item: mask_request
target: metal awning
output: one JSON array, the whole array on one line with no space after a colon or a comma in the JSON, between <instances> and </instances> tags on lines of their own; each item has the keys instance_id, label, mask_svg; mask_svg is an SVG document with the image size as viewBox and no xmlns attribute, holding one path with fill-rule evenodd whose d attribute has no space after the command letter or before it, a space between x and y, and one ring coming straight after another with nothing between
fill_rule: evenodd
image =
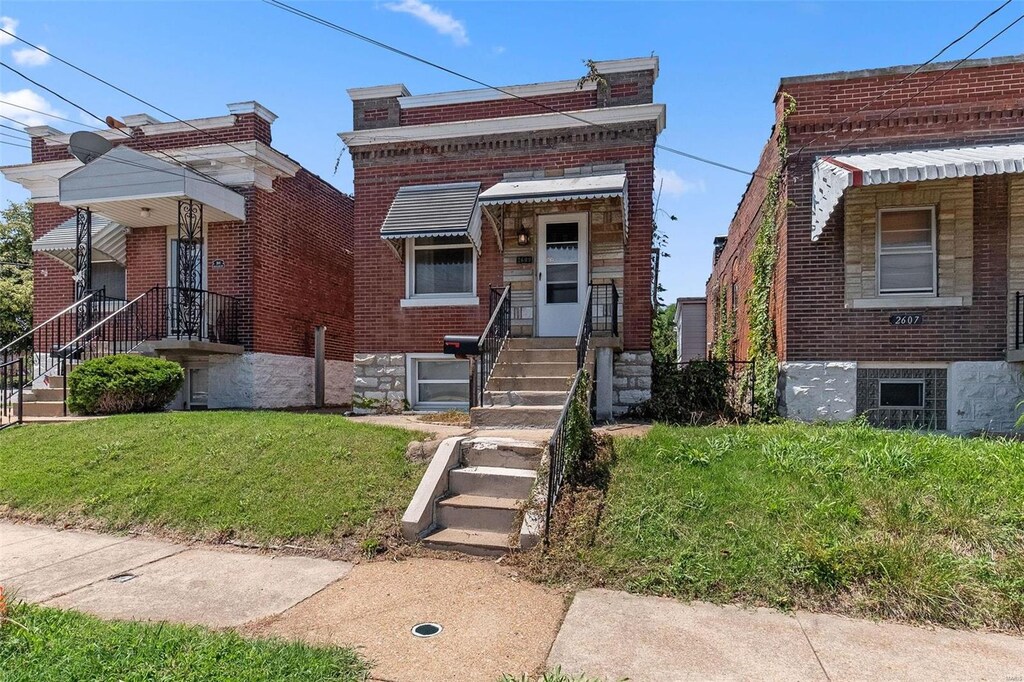
<instances>
[{"instance_id":1,"label":"metal awning","mask_svg":"<svg viewBox=\"0 0 1024 682\"><path fill-rule=\"evenodd\" d=\"M628 231L627 175L623 172L597 175L544 178L540 179L504 180L489 188L480 194L480 205L487 206L520 203L538 203L585 199L594 199L618 197L622 200L624 228Z\"/></svg>"},{"instance_id":2,"label":"metal awning","mask_svg":"<svg viewBox=\"0 0 1024 682\"><path fill-rule=\"evenodd\" d=\"M380 230L381 237L386 240L422 237L443 237L466 236L479 251L481 244L481 222L480 209L477 202L480 186L479 181L447 184L410 186L401 187L398 191Z\"/></svg>"},{"instance_id":3,"label":"metal awning","mask_svg":"<svg viewBox=\"0 0 1024 682\"><path fill-rule=\"evenodd\" d=\"M126 265L126 228L122 225L94 213L92 217L92 243L93 251L92 258L93 262L112 261ZM72 217L37 239L32 244L33 251L45 253L59 260L73 270L76 264L77 230L77 218Z\"/></svg>"},{"instance_id":4,"label":"metal awning","mask_svg":"<svg viewBox=\"0 0 1024 682\"><path fill-rule=\"evenodd\" d=\"M204 222L245 220L245 200L242 195L188 168L121 145L114 148L88 164L69 173L59 179L59 200L61 205L69 207L88 207L128 227L154 227L178 224L178 201L190 200L203 204Z\"/></svg>"},{"instance_id":5,"label":"metal awning","mask_svg":"<svg viewBox=\"0 0 1024 682\"><path fill-rule=\"evenodd\" d=\"M819 238L843 195L847 187L866 186L1013 173L1024 173L1024 144L936 149L827 157L820 158L813 166L812 218L812 241Z\"/></svg>"}]
</instances>

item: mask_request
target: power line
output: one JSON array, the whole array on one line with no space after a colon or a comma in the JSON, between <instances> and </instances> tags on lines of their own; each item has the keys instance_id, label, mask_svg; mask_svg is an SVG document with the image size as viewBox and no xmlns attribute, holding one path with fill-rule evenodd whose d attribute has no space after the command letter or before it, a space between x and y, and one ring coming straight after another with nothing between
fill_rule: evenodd
<instances>
[{"instance_id":1,"label":"power line","mask_svg":"<svg viewBox=\"0 0 1024 682\"><path fill-rule=\"evenodd\" d=\"M0 124L0 128L7 129L27 136L27 134L24 130L20 129L4 124Z\"/></svg>"},{"instance_id":2,"label":"power line","mask_svg":"<svg viewBox=\"0 0 1024 682\"><path fill-rule=\"evenodd\" d=\"M74 107L84 112L98 121L105 122L105 120L86 108L76 103L52 89L29 77L3 61L0 61L0 65L6 68L21 77L25 80L43 89ZM146 150L161 154L167 157L172 163L186 167L161 149L154 149L146 144ZM225 188L230 189L227 185L198 170L193 168L192 171ZM113 128L129 139L136 140L131 134L120 128Z\"/></svg>"},{"instance_id":3,"label":"power line","mask_svg":"<svg viewBox=\"0 0 1024 682\"><path fill-rule=\"evenodd\" d=\"M994 9L977 22L968 30L957 37L945 46L929 59L918 66L900 80L873 98L839 122L832 124L826 129L804 144L795 152L794 156L798 155L823 136L850 121L852 117L865 111L873 104L903 84L927 66L932 63L947 51L967 37L989 19L1013 2L1013 0L1005 0L1005 2Z\"/></svg>"},{"instance_id":4,"label":"power line","mask_svg":"<svg viewBox=\"0 0 1024 682\"><path fill-rule=\"evenodd\" d=\"M491 84L418 56L396 47L339 25L331 21L292 6L279 0L262 0L266 3L305 19L383 49L491 90L561 115L586 125L596 127L609 132L619 132L612 128L586 119L577 115L557 109L543 103ZM655 148L693 160L752 177L758 173L749 171L655 142Z\"/></svg>"},{"instance_id":5,"label":"power line","mask_svg":"<svg viewBox=\"0 0 1024 682\"><path fill-rule=\"evenodd\" d=\"M6 101L0 99L0 105L4 105L13 107L41 115L79 125L96 130L100 130L105 129L95 126L86 123L43 111Z\"/></svg>"},{"instance_id":6,"label":"power line","mask_svg":"<svg viewBox=\"0 0 1024 682\"><path fill-rule=\"evenodd\" d=\"M1011 28L1024 19L1024 14L1022 14L966 56L961 59L952 66L942 72L938 76L922 87L878 120L877 125L887 120L894 114L903 109L919 96L930 89L947 75L958 68L965 62L1005 33ZM865 127L860 133L841 147L835 154L841 153L867 133L871 128Z\"/></svg>"},{"instance_id":7,"label":"power line","mask_svg":"<svg viewBox=\"0 0 1024 682\"><path fill-rule=\"evenodd\" d=\"M26 149L31 149L30 145L19 144L7 142L0 141L0 145L5 145L13 147L18 147Z\"/></svg>"},{"instance_id":8,"label":"power line","mask_svg":"<svg viewBox=\"0 0 1024 682\"><path fill-rule=\"evenodd\" d=\"M22 141L27 141L24 137L20 137L15 135L9 134L11 133L0 132L0 136L1 136Z\"/></svg>"},{"instance_id":9,"label":"power line","mask_svg":"<svg viewBox=\"0 0 1024 682\"><path fill-rule=\"evenodd\" d=\"M201 133L221 144L226 144L245 156L250 157L255 161L259 161L257 157L235 146L231 143L221 140L209 132L198 127L186 120L180 118L160 107L136 95L73 63L45 50L49 56L61 63L141 103L146 106L166 115L196 131ZM1 32L37 50L43 51L41 47L0 27Z\"/></svg>"}]
</instances>

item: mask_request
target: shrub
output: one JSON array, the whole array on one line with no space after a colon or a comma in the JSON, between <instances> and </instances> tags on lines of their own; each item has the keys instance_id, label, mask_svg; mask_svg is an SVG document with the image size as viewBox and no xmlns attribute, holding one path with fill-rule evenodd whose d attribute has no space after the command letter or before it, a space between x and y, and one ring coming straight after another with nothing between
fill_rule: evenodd
<instances>
[{"instance_id":1,"label":"shrub","mask_svg":"<svg viewBox=\"0 0 1024 682\"><path fill-rule=\"evenodd\" d=\"M68 377L68 409L77 414L116 414L160 411L173 399L185 380L182 367L176 363L156 358L134 355L113 355L87 361L75 368Z\"/></svg>"},{"instance_id":2,"label":"shrub","mask_svg":"<svg viewBox=\"0 0 1024 682\"><path fill-rule=\"evenodd\" d=\"M673 362L655 363L653 369L651 398L630 408L630 415L643 419L671 423L693 424L710 423L724 418L731 419L737 416L729 401L730 370L726 363L714 361L692 361L681 366Z\"/></svg>"}]
</instances>

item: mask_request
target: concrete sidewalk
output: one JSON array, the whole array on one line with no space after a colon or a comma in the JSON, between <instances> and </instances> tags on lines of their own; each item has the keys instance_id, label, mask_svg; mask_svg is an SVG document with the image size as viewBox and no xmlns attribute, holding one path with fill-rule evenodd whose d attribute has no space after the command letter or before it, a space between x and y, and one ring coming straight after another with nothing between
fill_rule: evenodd
<instances>
[{"instance_id":1,"label":"concrete sidewalk","mask_svg":"<svg viewBox=\"0 0 1024 682\"><path fill-rule=\"evenodd\" d=\"M1024 680L1024 639L1006 635L914 627L804 612L788 614L768 609L748 609L694 602L688 604L669 599L595 589L578 592L568 612L547 661L569 673L585 673L611 682L627 678L632 682L669 682L693 680Z\"/></svg>"}]
</instances>

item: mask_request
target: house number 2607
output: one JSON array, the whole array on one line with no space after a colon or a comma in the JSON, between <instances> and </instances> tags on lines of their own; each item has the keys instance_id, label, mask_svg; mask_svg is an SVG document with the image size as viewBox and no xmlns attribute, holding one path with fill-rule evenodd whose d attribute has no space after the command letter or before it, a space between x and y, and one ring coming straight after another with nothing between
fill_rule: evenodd
<instances>
[{"instance_id":1,"label":"house number 2607","mask_svg":"<svg viewBox=\"0 0 1024 682\"><path fill-rule=\"evenodd\" d=\"M923 321L923 315L919 314L895 314L890 316L889 320L891 325L896 326L920 325Z\"/></svg>"}]
</instances>

